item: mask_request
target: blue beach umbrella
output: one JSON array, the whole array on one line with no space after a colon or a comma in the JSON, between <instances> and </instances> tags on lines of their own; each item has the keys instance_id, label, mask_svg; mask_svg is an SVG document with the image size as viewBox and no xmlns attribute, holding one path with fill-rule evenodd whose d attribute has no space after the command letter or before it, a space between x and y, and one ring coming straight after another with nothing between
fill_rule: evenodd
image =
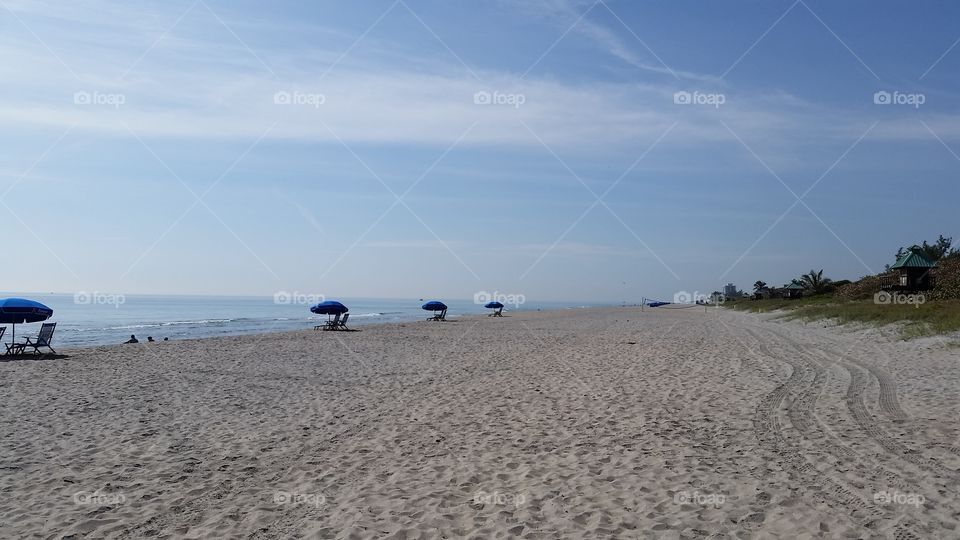
<instances>
[{"instance_id":1,"label":"blue beach umbrella","mask_svg":"<svg viewBox=\"0 0 960 540\"><path fill-rule=\"evenodd\" d=\"M491 301L484 305L484 307L489 309L493 309L495 311L490 315L497 316L501 316L502 310L505 306L503 304L497 301Z\"/></svg>"},{"instance_id":2,"label":"blue beach umbrella","mask_svg":"<svg viewBox=\"0 0 960 540\"><path fill-rule=\"evenodd\" d=\"M433 311L442 311L447 309L447 306L443 303L439 301L429 301L422 305L422 310Z\"/></svg>"},{"instance_id":3,"label":"blue beach umbrella","mask_svg":"<svg viewBox=\"0 0 960 540\"><path fill-rule=\"evenodd\" d=\"M38 322L46 320L53 315L53 310L47 306L38 302L32 300L20 298L8 298L0 300L0 324L13 324L11 343L15 342L15 325L18 324Z\"/></svg>"},{"instance_id":4,"label":"blue beach umbrella","mask_svg":"<svg viewBox=\"0 0 960 540\"><path fill-rule=\"evenodd\" d=\"M310 307L310 312L317 314L324 314L328 315L342 314L349 311L347 307L341 303L336 301L325 301Z\"/></svg>"}]
</instances>

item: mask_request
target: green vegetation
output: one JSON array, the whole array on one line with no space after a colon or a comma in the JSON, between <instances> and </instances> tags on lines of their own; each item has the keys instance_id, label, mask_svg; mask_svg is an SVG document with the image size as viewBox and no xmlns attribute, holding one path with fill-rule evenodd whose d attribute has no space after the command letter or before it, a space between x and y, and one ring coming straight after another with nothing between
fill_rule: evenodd
<instances>
[{"instance_id":1,"label":"green vegetation","mask_svg":"<svg viewBox=\"0 0 960 540\"><path fill-rule=\"evenodd\" d=\"M811 320L836 319L839 324L858 323L881 325L896 324L901 325L901 334L904 339L926 336L952 333L960 330L960 301L955 300L937 301L928 301L922 304L906 305L876 304L872 300L850 301L838 300L829 295L819 295L796 300L770 299L754 301L747 299L726 302L723 307L765 312L783 310L781 317L787 320Z\"/></svg>"},{"instance_id":2,"label":"green vegetation","mask_svg":"<svg viewBox=\"0 0 960 540\"><path fill-rule=\"evenodd\" d=\"M884 292L879 299L874 296L894 280L896 274L892 269L875 276L866 276L854 282L846 280L834 281L824 275L824 270L813 270L791 281L794 288L798 285L803 287L803 297L792 299L781 298L788 289L768 288L766 282L759 280L753 285L758 299L740 298L727 300L723 305L729 308L763 312L782 311L781 317L787 320L812 320L835 319L839 324L858 323L877 325L898 325L904 339L925 336L947 334L960 331L960 251L951 247L952 239L941 236L932 244L925 241L908 248L901 248L897 253L897 259L911 249L920 250L928 260L937 261L937 266L932 270L933 288L907 296L903 293Z\"/></svg>"}]
</instances>

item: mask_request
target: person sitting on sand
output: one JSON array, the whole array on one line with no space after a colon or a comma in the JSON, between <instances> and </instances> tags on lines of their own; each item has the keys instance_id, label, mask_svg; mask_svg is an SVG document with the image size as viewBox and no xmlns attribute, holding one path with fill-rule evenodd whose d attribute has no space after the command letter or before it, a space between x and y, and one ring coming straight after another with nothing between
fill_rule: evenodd
<instances>
[{"instance_id":1,"label":"person sitting on sand","mask_svg":"<svg viewBox=\"0 0 960 540\"><path fill-rule=\"evenodd\" d=\"M152 336L148 336L148 339L147 337L148 342L155 342L154 338Z\"/></svg>"},{"instance_id":2,"label":"person sitting on sand","mask_svg":"<svg viewBox=\"0 0 960 540\"><path fill-rule=\"evenodd\" d=\"M136 335L131 335L129 340L123 343L128 344L132 344L139 343L139 340L134 336Z\"/></svg>"}]
</instances>

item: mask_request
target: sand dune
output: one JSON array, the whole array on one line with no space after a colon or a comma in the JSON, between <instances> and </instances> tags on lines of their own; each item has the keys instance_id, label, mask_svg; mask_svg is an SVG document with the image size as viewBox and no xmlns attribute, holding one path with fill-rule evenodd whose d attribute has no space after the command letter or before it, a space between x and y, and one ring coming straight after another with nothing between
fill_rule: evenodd
<instances>
[{"instance_id":1,"label":"sand dune","mask_svg":"<svg viewBox=\"0 0 960 540\"><path fill-rule=\"evenodd\" d=\"M647 538L751 537L942 538L959 536L960 446L958 431L960 368L955 350L926 342L897 343L878 334L772 321L732 311L621 309L514 314L509 317L368 327L357 333L303 332L72 350L70 360L0 362L0 536L36 538L242 537L247 538Z\"/></svg>"}]
</instances>

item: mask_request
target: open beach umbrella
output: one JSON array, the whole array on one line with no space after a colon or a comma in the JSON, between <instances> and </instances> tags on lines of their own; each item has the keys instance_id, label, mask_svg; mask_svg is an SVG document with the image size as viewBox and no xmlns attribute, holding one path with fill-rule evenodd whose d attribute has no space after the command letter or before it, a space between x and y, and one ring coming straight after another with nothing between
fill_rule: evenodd
<instances>
[{"instance_id":1,"label":"open beach umbrella","mask_svg":"<svg viewBox=\"0 0 960 540\"><path fill-rule=\"evenodd\" d=\"M18 324L38 322L46 320L53 315L53 310L45 305L32 300L20 298L6 298L0 300L0 324L12 324L12 343L15 342L15 325Z\"/></svg>"},{"instance_id":2,"label":"open beach umbrella","mask_svg":"<svg viewBox=\"0 0 960 540\"><path fill-rule=\"evenodd\" d=\"M497 301L491 301L484 305L485 308L491 309L495 310L494 314L498 314L501 313L504 306L503 304Z\"/></svg>"},{"instance_id":3,"label":"open beach umbrella","mask_svg":"<svg viewBox=\"0 0 960 540\"><path fill-rule=\"evenodd\" d=\"M435 301L429 301L425 303L421 306L423 310L431 311L434 312L434 316L430 319L435 320L444 320L447 308L447 305L442 302L433 300Z\"/></svg>"},{"instance_id":4,"label":"open beach umbrella","mask_svg":"<svg viewBox=\"0 0 960 540\"><path fill-rule=\"evenodd\" d=\"M330 315L342 314L349 311L347 307L341 303L336 301L325 301L310 307L310 311L316 314L324 314L328 315L328 320Z\"/></svg>"},{"instance_id":5,"label":"open beach umbrella","mask_svg":"<svg viewBox=\"0 0 960 540\"><path fill-rule=\"evenodd\" d=\"M422 310L433 311L442 311L447 309L447 306L443 303L439 301L429 301L422 305Z\"/></svg>"}]
</instances>

